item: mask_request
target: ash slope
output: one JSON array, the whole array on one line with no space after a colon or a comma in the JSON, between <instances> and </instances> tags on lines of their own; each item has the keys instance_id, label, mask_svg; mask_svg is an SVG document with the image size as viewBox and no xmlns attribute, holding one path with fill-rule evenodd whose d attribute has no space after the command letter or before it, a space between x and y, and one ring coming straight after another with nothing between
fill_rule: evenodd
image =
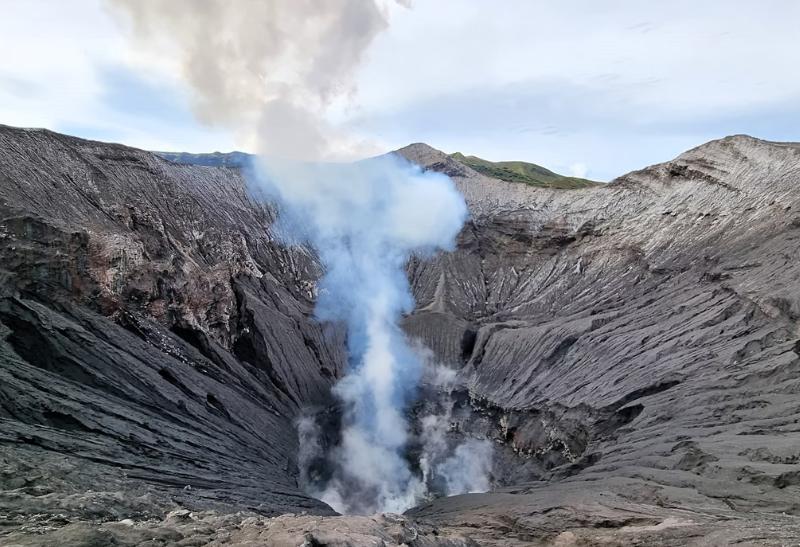
<instances>
[{"instance_id":1,"label":"ash slope","mask_svg":"<svg viewBox=\"0 0 800 547\"><path fill-rule=\"evenodd\" d=\"M598 529L636 530L681 544L701 536L718 545L753 538L781 543L776 527L797 538L800 488L800 406L799 276L800 272L800 145L772 143L738 135L699 146L672 161L623 176L604 187L562 192L501 185L454 166L445 155L421 145L400 152L419 164L450 173L475 212L456 252L410 268L420 309L407 323L447 361L458 362L461 349L464 376L473 404L498 419L497 438L540 464L538 481L507 488L498 493L443 499L413 511L413 515L481 531L494 539L556 538L564 529L575 529L575 541L598 539ZM708 523L749 518L762 524L728 524L724 531L712 532ZM466 348L453 347L457 327L469 334L460 339L474 341Z\"/></svg>"},{"instance_id":2,"label":"ash slope","mask_svg":"<svg viewBox=\"0 0 800 547\"><path fill-rule=\"evenodd\" d=\"M343 334L337 327L323 327L310 320L316 264L309 255L285 249L272 241L269 231L272 213L250 199L238 170L174 165L152 154L122 146L81 140L49 132L0 127L0 372L0 446L3 468L0 512L51 512L102 518L163 513L177 502L190 507L236 506L269 514L302 509L330 513L327 507L301 493L296 484L296 447L293 420L302 406L327 402L331 384L344 367Z\"/></svg>"},{"instance_id":3,"label":"ash slope","mask_svg":"<svg viewBox=\"0 0 800 547\"><path fill-rule=\"evenodd\" d=\"M667 163L627 175L605 186L565 191L534 188L489 178L423 144L398 151L425 168L448 173L467 199L472 215L454 252L408 265L418 310L404 321L408 334L422 338L441 360L461 369L460 430L497 440L497 478L508 486L494 493L443 499L412 511L411 516L456 537L467 536L486 544L597 542L682 544L702 536L714 545L745 539L782 542L797 535L800 447L798 443L798 266L800 147L736 136L703 145ZM310 320L318 268L309 253L281 248L270 236L271 211L249 199L237 169L175 165L146 152L39 131L1 127L0 132L0 339L0 446L3 468L0 512L17 525L34 513L83 520L161 517L177 504L198 510L324 513L328 509L298 492L293 420L303 406L328 404L328 387L340 375L345 362L342 330ZM61 525L40 518L57 534Z\"/></svg>"}]
</instances>

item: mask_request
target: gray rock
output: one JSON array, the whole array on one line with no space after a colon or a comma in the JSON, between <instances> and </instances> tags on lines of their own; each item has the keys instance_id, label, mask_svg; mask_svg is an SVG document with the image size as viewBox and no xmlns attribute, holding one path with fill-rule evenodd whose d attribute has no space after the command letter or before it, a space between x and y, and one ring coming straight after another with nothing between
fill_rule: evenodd
<instances>
[{"instance_id":1,"label":"gray rock","mask_svg":"<svg viewBox=\"0 0 800 547\"><path fill-rule=\"evenodd\" d=\"M408 262L408 273L419 308L402 323L410 336L422 339L441 361L459 370L455 431L495 439L495 492L434 500L396 522L366 517L320 518L331 510L298 490L294 420L303 408L330 408L329 386L342 374L346 361L342 327L318 324L312 317L315 281L320 271L312 252L282 247L270 233L273 211L249 197L238 169L173 164L147 152L40 131L1 127L0 132L0 463L0 542L30 545L37 539L135 544L157 537L164 543L274 541L301 542L412 542L404 533L425 528L425 541L503 545L789 544L798 542L800 345L799 340L800 145L771 143L739 135L715 141L601 187L567 190L542 189L490 179L426 145L413 145L397 152L424 167L447 173L467 199L472 214L453 252ZM208 523L163 521L175 507L207 512ZM308 515L270 520L262 516L304 512ZM242 525L241 509L260 514Z\"/></svg>"},{"instance_id":2,"label":"gray rock","mask_svg":"<svg viewBox=\"0 0 800 547\"><path fill-rule=\"evenodd\" d=\"M0 447L8 480L0 499L0 512L55 511L117 519L160 514L176 501L190 508L232 506L276 513L305 508L328 514L330 509L300 492L296 483L296 439L293 421L302 406L329 403L329 387L344 367L343 331L310 321L313 305L310 290L319 267L303 249L289 251L274 242L269 232L272 212L250 199L239 170L175 165L146 152L115 145L80 140L45 131L0 127ZM73 492L93 490L80 503L67 501Z\"/></svg>"},{"instance_id":3,"label":"gray rock","mask_svg":"<svg viewBox=\"0 0 800 547\"><path fill-rule=\"evenodd\" d=\"M696 521L742 519L744 531L774 517L788 526L787 536L765 532L759 540L780 544L797 535L798 491L794 478L800 410L795 403L800 365L798 353L798 229L800 145L765 142L740 135L705 144L669 162L621 177L604 187L569 191L538 190L522 185L499 185L467 170L453 178L470 202L473 217L455 253L409 267L420 309L407 322L445 360L454 361L447 344L454 334L437 325L467 325L476 332L474 346L460 365L474 405L518 420L501 440L539 460L540 483L513 488L502 501L525 515L544 515L543 495L564 513L539 517L554 527L545 534L537 526L516 534L526 541L577 525L569 520L577 502L605 512L610 495L638 504L691 511ZM411 513L419 518L430 517L437 523L505 517L514 512L500 504L496 494L471 496L464 502L444 498ZM445 155L419 144L399 152L431 169L447 163ZM447 310L426 311L442 293L447 295ZM555 437L561 458L540 450ZM671 517L659 509L659 522ZM733 535L714 544L734 542ZM542 421L532 425L524 416Z\"/></svg>"}]
</instances>

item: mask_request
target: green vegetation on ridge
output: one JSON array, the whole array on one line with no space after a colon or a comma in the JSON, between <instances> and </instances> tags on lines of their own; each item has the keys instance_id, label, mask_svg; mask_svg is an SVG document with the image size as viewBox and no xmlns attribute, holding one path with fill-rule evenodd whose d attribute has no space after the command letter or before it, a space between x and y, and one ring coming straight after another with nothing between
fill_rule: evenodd
<instances>
[{"instance_id":1,"label":"green vegetation on ridge","mask_svg":"<svg viewBox=\"0 0 800 547\"><path fill-rule=\"evenodd\" d=\"M467 166L484 175L509 182L517 182L539 187L563 189L571 189L596 186L600 183L586 179L565 176L558 174L538 165L520 161L513 161L493 162L474 156L466 156L459 151L450 155L451 158Z\"/></svg>"}]
</instances>

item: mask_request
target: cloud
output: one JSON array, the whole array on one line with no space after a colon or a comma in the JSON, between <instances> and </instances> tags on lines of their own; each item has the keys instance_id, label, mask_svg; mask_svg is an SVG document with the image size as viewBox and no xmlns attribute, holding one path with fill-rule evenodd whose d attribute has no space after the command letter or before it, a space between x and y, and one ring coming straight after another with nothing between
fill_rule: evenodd
<instances>
[{"instance_id":1,"label":"cloud","mask_svg":"<svg viewBox=\"0 0 800 547\"><path fill-rule=\"evenodd\" d=\"M354 117L350 122L360 133L380 135L386 142L396 145L423 139L431 145L449 152L460 151L497 161L523 159L539 164L560 173L569 173L572 164L581 163L591 166L592 178L608 180L632 170L669 159L703 142L731 134L748 133L757 137L776 140L798 140L797 128L800 124L800 88L797 94L776 102L751 104L746 108L710 108L693 111L666 104L658 108L643 104L636 99L643 90L655 84L648 81L627 85L606 83L602 86L572 83L568 80L548 80L542 79L501 86L487 85L460 90Z\"/></svg>"},{"instance_id":2,"label":"cloud","mask_svg":"<svg viewBox=\"0 0 800 547\"><path fill-rule=\"evenodd\" d=\"M572 84L604 88L608 86L637 87L637 103L673 110L737 107L786 98L799 89L800 73L789 70L800 40L795 32L800 5L792 0L771 0L755 3L744 0L710 0L700 3L687 0L677 0L668 3L628 0L600 3L589 0L568 0L556 3L521 0L508 0L500 10L476 3L453 10L449 2L419 2L413 11L397 13L391 28L376 40L368 62L360 74L360 99L365 112L400 106L465 89L505 86L530 81L565 81Z\"/></svg>"},{"instance_id":3,"label":"cloud","mask_svg":"<svg viewBox=\"0 0 800 547\"><path fill-rule=\"evenodd\" d=\"M354 131L317 142L334 142L330 155L344 157L356 150L399 147L416 140L495 159L526 159L566 173L578 161L592 165L592 177L607 178L672 156L709 138L743 132L770 139L797 140L800 71L792 70L800 43L795 23L800 17L800 3L790 0L725 0L657 2L568 0L557 3L522 0L508 0L503 9L479 3L417 2L411 10L384 3L379 15L393 24L388 28L378 19L365 19L368 31L345 41L344 67L325 61L326 71L302 62L298 75L287 69L275 79L302 79L323 92L305 103L327 102L324 118L329 128L354 127ZM152 53L166 44L151 39L150 47L127 47L123 30L100 0L7 0L0 24L0 48L6 52L0 76L0 123L70 129L141 146L200 149L228 148L232 140L222 131L211 132L188 120L179 127L155 127L153 120L138 117L136 103L125 113L98 106L107 92L102 72L109 67L125 67L138 77L161 82L167 89L182 85L182 57ZM224 31L235 18L259 19L270 2L244 2L220 13L206 46L220 48L235 71L250 62L251 56L240 56ZM162 2L183 22L209 0ZM281 38L268 27L237 38L243 45ZM209 78L227 66L192 61L194 78ZM214 93L227 95L239 86L222 77ZM321 21L295 22L305 38ZM328 44L327 40L310 40L299 52ZM510 101L503 109L491 101L504 95ZM152 2L145 0L133 8L144 13ZM188 105L202 108L203 98L194 96ZM365 43L369 46L356 55L349 47ZM347 75L345 86L336 74ZM239 144L252 150L252 141Z\"/></svg>"},{"instance_id":4,"label":"cloud","mask_svg":"<svg viewBox=\"0 0 800 547\"><path fill-rule=\"evenodd\" d=\"M791 0L771 0L755 3L744 0L725 0L660 2L568 0L564 2L509 0L500 10L478 3L460 5L457 11L447 2L419 2L411 13L398 12L389 31L378 37L359 76L359 108L348 118L362 133L378 135L393 148L421 140L449 151L458 150L497 160L523 159L566 173L577 160L592 166L592 176L605 180L656 161L663 161L706 140L732 133L748 132L764 138L797 140L797 104L800 97L800 72L792 69L800 43L795 23L800 17L800 4ZM760 112L771 113L759 121Z\"/></svg>"},{"instance_id":5,"label":"cloud","mask_svg":"<svg viewBox=\"0 0 800 547\"><path fill-rule=\"evenodd\" d=\"M163 72L130 69L127 46L117 24L106 12L101 0L78 0L67 2L56 0L10 0L4 3L4 17L0 19L0 49L5 52L0 75L0 123L29 127L43 127L84 137L118 142L149 149L174 149L201 151L232 147L232 141L224 132L207 130L197 124L189 113L188 104L174 80L164 76Z\"/></svg>"},{"instance_id":6,"label":"cloud","mask_svg":"<svg viewBox=\"0 0 800 547\"><path fill-rule=\"evenodd\" d=\"M588 173L588 169L586 165L582 163L574 163L569 166L569 174L574 177L582 178L586 178Z\"/></svg>"}]
</instances>

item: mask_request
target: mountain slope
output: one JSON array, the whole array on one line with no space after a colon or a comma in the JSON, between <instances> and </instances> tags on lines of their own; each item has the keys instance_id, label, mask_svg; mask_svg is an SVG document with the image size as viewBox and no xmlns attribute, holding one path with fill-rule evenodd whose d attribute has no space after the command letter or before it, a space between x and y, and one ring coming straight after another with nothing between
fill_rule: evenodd
<instances>
[{"instance_id":1,"label":"mountain slope","mask_svg":"<svg viewBox=\"0 0 800 547\"><path fill-rule=\"evenodd\" d=\"M272 241L269 231L272 212L248 197L242 177L234 170L172 164L141 150L72 138L42 130L22 130L1 126L0 135L0 443L4 461L13 471L15 490L0 493L0 511L30 510L80 513L78 500L70 505L57 495L41 498L41 492L89 492L79 504L95 506L98 518L129 514L155 514L177 501L195 509L230 502L269 513L301 509L329 510L296 488L294 419L302 406L329 401L329 386L345 364L342 332L313 323L311 286L318 270L313 258L299 250L288 251Z\"/></svg>"},{"instance_id":2,"label":"mountain slope","mask_svg":"<svg viewBox=\"0 0 800 547\"><path fill-rule=\"evenodd\" d=\"M493 162L474 156L467 156L457 152L449 155L451 158L486 176L509 182L515 182L527 184L532 186L563 189L571 189L595 186L600 183L581 178L560 175L536 164L518 161L511 161Z\"/></svg>"},{"instance_id":3,"label":"mountain slope","mask_svg":"<svg viewBox=\"0 0 800 547\"><path fill-rule=\"evenodd\" d=\"M485 412L494 413L501 424L495 435L538 464L538 483L512 486L499 493L438 500L411 513L438 523L459 521L465 529L490 522L513 522L516 537L556 538L562 530L590 543L609 535L600 527L634 527L669 522L684 523L645 542L681 545L699 537L715 537L711 544L729 544L757 534L778 544L798 535L796 503L800 487L794 465L800 455L791 439L798 434L799 409L790 402L800 385L798 267L800 146L736 136L708 143L666 163L626 175L605 186L571 192L503 187L473 172L451 175L470 203L474 216L455 253L410 267L419 309L407 322L431 348L446 348L446 340L470 332L464 358L440 351L441 359L460 362L470 398ZM399 151L410 159L435 169L451 160L442 153L417 145ZM723 519L731 522L725 531L710 531Z\"/></svg>"}]
</instances>

